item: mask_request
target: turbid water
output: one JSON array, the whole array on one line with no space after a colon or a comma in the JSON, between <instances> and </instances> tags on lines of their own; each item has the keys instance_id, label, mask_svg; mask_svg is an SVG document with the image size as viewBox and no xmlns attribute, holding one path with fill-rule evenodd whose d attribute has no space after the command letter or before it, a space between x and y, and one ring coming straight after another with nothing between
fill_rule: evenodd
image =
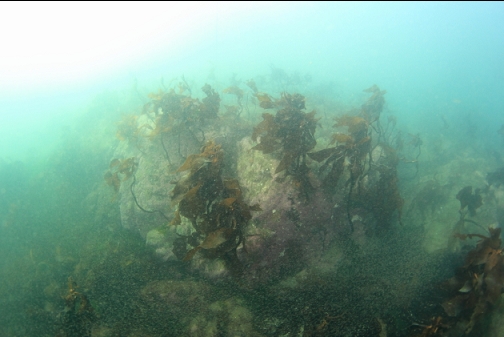
<instances>
[{"instance_id":1,"label":"turbid water","mask_svg":"<svg viewBox=\"0 0 504 337\"><path fill-rule=\"evenodd\" d=\"M504 91L503 3L240 3L2 4L0 13L3 46L0 61L0 336L150 336L502 336L504 322L501 295L504 284L501 230L504 220Z\"/></svg>"}]
</instances>

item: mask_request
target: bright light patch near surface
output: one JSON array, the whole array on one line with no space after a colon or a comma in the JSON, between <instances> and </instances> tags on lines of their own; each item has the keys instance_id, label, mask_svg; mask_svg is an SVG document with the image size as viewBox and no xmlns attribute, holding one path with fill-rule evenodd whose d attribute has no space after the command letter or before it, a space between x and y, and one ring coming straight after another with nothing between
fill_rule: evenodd
<instances>
[{"instance_id":1,"label":"bright light patch near surface","mask_svg":"<svg viewBox=\"0 0 504 337\"><path fill-rule=\"evenodd\" d=\"M197 8L202 4L162 3L153 4L127 3L43 3L33 2L31 3L4 3L0 12L0 28L3 46L0 55L0 63L1 89L22 87L26 89L27 85L58 85L66 82L87 79L104 71L109 71L122 67L146 54L160 41L166 44L173 44L173 48L179 48L182 42L181 32L186 31L192 27L187 23L197 20L201 22L201 13Z\"/></svg>"},{"instance_id":2,"label":"bright light patch near surface","mask_svg":"<svg viewBox=\"0 0 504 337\"><path fill-rule=\"evenodd\" d=\"M98 93L111 88L110 81L121 87L131 86L135 78L151 71L156 73L156 77L172 71L176 77L186 72L174 60L191 60L196 56L203 56L203 61L193 62L193 66L205 62L205 53L201 53L202 47L216 43L219 29L226 31L236 31L232 27L259 13L263 18L262 11L270 13L281 5L264 3L192 2L0 2L0 119L0 158L16 158L41 153L40 147L49 152L49 145L59 137L61 126L87 106L86 102ZM199 48L200 53L192 53Z\"/></svg>"},{"instance_id":3,"label":"bright light patch near surface","mask_svg":"<svg viewBox=\"0 0 504 337\"><path fill-rule=\"evenodd\" d=\"M31 87L52 86L90 80L94 77L112 73L161 50L171 50L173 54L179 53L199 42L204 34L208 35L219 19L233 15L238 11L247 14L247 9L256 8L257 4L240 4L193 2L160 2L146 3L116 2L76 3L48 2L40 3L36 2L24 3L11 2L0 4L0 33L2 44L2 51L0 55L0 90L26 90Z\"/></svg>"}]
</instances>

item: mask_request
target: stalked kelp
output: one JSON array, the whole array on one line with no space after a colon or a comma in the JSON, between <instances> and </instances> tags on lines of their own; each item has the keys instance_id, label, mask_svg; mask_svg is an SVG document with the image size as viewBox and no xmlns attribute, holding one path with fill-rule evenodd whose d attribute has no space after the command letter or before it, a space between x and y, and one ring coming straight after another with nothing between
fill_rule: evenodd
<instances>
[{"instance_id":1,"label":"stalked kelp","mask_svg":"<svg viewBox=\"0 0 504 337\"><path fill-rule=\"evenodd\" d=\"M189 236L180 236L174 246L174 254L186 261L191 260L198 251L202 251L208 258L222 257L232 272L237 273L242 268L236 256L236 248L244 241L244 229L251 217L251 211L261 210L258 205L249 206L244 202L238 181L234 179L223 179L221 175L222 163L224 154L221 146L209 140L199 154L190 155L177 172L189 171L176 185L172 192L172 200L179 205L171 225L177 225L181 223L181 217L188 219L191 223L195 232ZM188 245L193 248L188 251L184 248Z\"/></svg>"},{"instance_id":2,"label":"stalked kelp","mask_svg":"<svg viewBox=\"0 0 504 337\"><path fill-rule=\"evenodd\" d=\"M198 98L193 98L189 95L184 95L184 89L177 93L172 89L166 93L161 90L157 93L148 94L151 101L144 105L143 113L154 113L159 120L161 128L173 126L170 122L178 121L189 126L201 125L205 122L217 118L220 101L220 97L210 85L206 84L200 89L207 95L201 102ZM159 133L164 130L158 129ZM160 117L166 115L165 119Z\"/></svg>"},{"instance_id":3,"label":"stalked kelp","mask_svg":"<svg viewBox=\"0 0 504 337\"><path fill-rule=\"evenodd\" d=\"M350 209L356 207L362 207L372 212L375 218L381 226L388 226L393 213L401 210L403 202L398 189L398 183L396 167L398 163L398 157L395 150L385 141L391 136L379 123L380 116L385 102L383 96L386 92L374 85L364 91L373 93L358 111L335 118L336 122L334 127L339 129L346 128L346 132L338 132L333 135L330 145L337 145L315 152L307 153L310 158L322 164L319 169L326 192L331 195L335 193L337 188L340 184L340 178L346 174L348 178L342 186L347 189L347 206L348 220L352 222ZM389 123L395 123L395 119L389 119Z\"/></svg>"},{"instance_id":4,"label":"stalked kelp","mask_svg":"<svg viewBox=\"0 0 504 337\"><path fill-rule=\"evenodd\" d=\"M483 325L483 317L488 315L497 305L504 289L504 258L502 251L501 228L489 227L485 228L473 220L466 219L466 215L475 216L476 210L482 206L482 199L478 188L473 195L472 186L466 186L457 193L456 197L460 202L459 219L454 228L453 240L450 244L452 247L455 240L479 239L475 246L471 247L467 246L462 250L467 252L463 265L457 268L451 278L443 282L441 288L444 294L440 294L444 300L438 299L446 315L439 316L433 326L440 329L424 329L424 333L419 336L452 336L471 335L478 336L482 335ZM487 233L464 233L466 223L471 224Z\"/></svg>"},{"instance_id":5,"label":"stalked kelp","mask_svg":"<svg viewBox=\"0 0 504 337\"><path fill-rule=\"evenodd\" d=\"M164 149L167 160L171 163L170 157L166 147L164 137L169 134L172 138L177 137L178 147L178 152L181 157L185 157L181 152L181 142L190 138L201 144L205 142L205 136L204 129L205 125L217 119L220 105L220 96L210 85L206 84L200 89L205 93L206 97L200 100L184 94L187 89L187 85L180 88L179 93L172 89L167 92L161 91L149 95L151 101L144 105L143 112L154 119L153 123L148 123L140 127L143 128L151 129L149 136L152 139L159 138Z\"/></svg>"},{"instance_id":6,"label":"stalked kelp","mask_svg":"<svg viewBox=\"0 0 504 337\"><path fill-rule=\"evenodd\" d=\"M275 170L275 174L286 170L286 174L293 176L296 182L305 194L312 189L308 175L309 171L306 161L306 154L315 147L316 141L314 136L317 124L314 110L308 113L304 112L305 108L305 97L299 94L292 94L283 93L280 99L275 101L268 94L257 93L256 96L260 102L260 106L265 109L278 108L275 115L268 113L262 113L263 121L258 124L254 129L251 140L260 142L253 149L261 151L266 154L276 152L281 156L281 161Z\"/></svg>"},{"instance_id":7,"label":"stalked kelp","mask_svg":"<svg viewBox=\"0 0 504 337\"><path fill-rule=\"evenodd\" d=\"M324 186L328 192L333 193L338 184L340 178L347 166L350 176L348 183L351 189L355 187L364 173L365 168L368 163L366 160L370 154L371 146L371 138L368 134L369 130L369 124L363 117L346 115L337 118L334 127L348 127L348 133L337 133L333 134L331 144L337 143L337 146L307 154L310 158L319 162L324 162L320 168L320 173L324 176L323 180Z\"/></svg>"},{"instance_id":8,"label":"stalked kelp","mask_svg":"<svg viewBox=\"0 0 504 337\"><path fill-rule=\"evenodd\" d=\"M353 114L348 114L335 118L336 121L335 128L347 128L347 133L336 132L332 137L331 145L336 143L337 146L308 154L311 158L319 162L324 162L320 169L321 173L325 175L323 182L325 186L331 193L337 185L339 180L347 166L350 176L348 183L351 189L357 186L367 170L369 170L372 158L371 153L373 149L372 144L372 137L371 128L377 130L378 139L383 136L381 129L378 125L380 115L383 108L384 102L383 96L386 92L380 91L376 85L364 91L373 93L366 103L362 105L361 109ZM385 149L390 153L392 151L388 145Z\"/></svg>"},{"instance_id":9,"label":"stalked kelp","mask_svg":"<svg viewBox=\"0 0 504 337\"><path fill-rule=\"evenodd\" d=\"M502 256L501 237L501 229L489 227L488 230L489 235L475 234L455 234L460 240L470 239L475 237L481 239L476 246L466 256L465 263L447 283L448 288L451 292L451 297L442 304L445 311L450 317L456 317L459 323L465 325L465 332L468 333L472 330L476 322L486 313L494 307L499 299L504 288L504 257Z\"/></svg>"}]
</instances>

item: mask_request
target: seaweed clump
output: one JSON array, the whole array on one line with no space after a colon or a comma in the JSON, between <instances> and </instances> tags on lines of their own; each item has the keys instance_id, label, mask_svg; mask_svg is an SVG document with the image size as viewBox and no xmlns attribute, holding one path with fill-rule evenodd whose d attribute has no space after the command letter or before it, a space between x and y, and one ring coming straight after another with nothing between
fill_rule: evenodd
<instances>
[{"instance_id":1,"label":"seaweed clump","mask_svg":"<svg viewBox=\"0 0 504 337\"><path fill-rule=\"evenodd\" d=\"M333 192L337 185L347 166L350 176L348 183L352 190L365 175L366 170L370 168L372 158L371 153L373 149L372 144L372 136L371 131L374 127L373 123L377 123L384 105L384 100L383 96L387 91L381 91L375 84L374 86L364 91L374 93L355 115L346 114L335 118L336 124L332 127L339 128L348 128L346 133L337 132L333 134L330 145L337 145L319 151L307 154L313 159L319 162L324 162L320 169L321 173L325 175L323 181L324 185L329 192ZM388 146L383 147L390 153L393 150ZM379 137L382 134L378 125L377 131Z\"/></svg>"},{"instance_id":2,"label":"seaweed clump","mask_svg":"<svg viewBox=\"0 0 504 337\"><path fill-rule=\"evenodd\" d=\"M482 197L480 193L481 191L479 188L475 189L474 194L472 191L472 186L466 186L457 193L456 197L460 202L460 213L467 207L470 216L476 216L476 209L482 206Z\"/></svg>"},{"instance_id":3,"label":"seaweed clump","mask_svg":"<svg viewBox=\"0 0 504 337\"><path fill-rule=\"evenodd\" d=\"M287 175L292 175L297 183L305 193L313 188L308 177L309 169L306 162L306 154L315 147L316 141L314 136L318 119L315 118L315 110L305 114L305 97L299 94L292 94L283 93L280 99L275 101L268 94L256 93L258 99L262 108L266 109L279 108L275 115L268 113L262 113L263 120L254 128L252 136L253 141L260 142L252 149L261 151L266 154L277 152L281 153L282 158L274 173L285 171Z\"/></svg>"},{"instance_id":4,"label":"seaweed clump","mask_svg":"<svg viewBox=\"0 0 504 337\"><path fill-rule=\"evenodd\" d=\"M118 192L122 181L128 180L133 174L136 168L135 157L131 157L126 159L114 159L110 162L109 166L109 170L105 173L104 178L106 183L113 188L115 192Z\"/></svg>"},{"instance_id":5,"label":"seaweed clump","mask_svg":"<svg viewBox=\"0 0 504 337\"><path fill-rule=\"evenodd\" d=\"M206 84L200 89L207 95L201 101L188 95L183 94L184 90L177 94L173 89L167 92L160 91L154 94L149 94L150 101L144 107L144 113L153 113L156 117L156 127L151 135L152 136L171 130L176 126L183 124L187 127L202 127L204 123L217 118L220 104L220 96L210 85Z\"/></svg>"},{"instance_id":6,"label":"seaweed clump","mask_svg":"<svg viewBox=\"0 0 504 337\"><path fill-rule=\"evenodd\" d=\"M488 227L489 236L478 234L455 234L455 236L462 240L469 239L476 237L481 239L476 246L467 254L464 266L459 269L454 277L449 280L448 285L452 292L452 297L441 304L446 312L450 317L455 317L465 325L465 333L471 332L476 322L486 313L495 306L499 299L504 288L504 257L502 256L501 239L501 229Z\"/></svg>"},{"instance_id":7,"label":"seaweed clump","mask_svg":"<svg viewBox=\"0 0 504 337\"><path fill-rule=\"evenodd\" d=\"M178 182L172 192L172 201L178 204L178 208L172 221L171 225L177 225L181 223L183 217L190 221L195 231L192 235L179 237L174 244L174 254L185 261L191 260L197 252L201 251L208 258L222 257L229 267L234 271L239 271L241 267L236 255L236 249L244 240L244 230L251 217L251 212L260 210L259 205L249 206L244 202L239 182L235 179L223 179L221 175L223 156L221 146L210 140L202 149L200 153L190 155L176 172L183 172L188 171L187 175ZM193 248L186 250L187 245Z\"/></svg>"},{"instance_id":8,"label":"seaweed clump","mask_svg":"<svg viewBox=\"0 0 504 337\"><path fill-rule=\"evenodd\" d=\"M65 303L65 307L61 315L57 335L59 337L90 337L93 323L98 319L86 295L75 290L77 286L72 277L68 277L68 289L67 293L64 297Z\"/></svg>"},{"instance_id":9,"label":"seaweed clump","mask_svg":"<svg viewBox=\"0 0 504 337\"><path fill-rule=\"evenodd\" d=\"M359 116L353 116L345 115L337 118L334 127L348 127L348 133L333 133L331 145L337 143L336 146L328 148L308 154L310 158L318 162L324 162L320 168L321 174L325 175L323 179L323 184L328 192L334 192L342 175L347 167L350 174L349 182L347 182L352 189L363 175L365 169L367 155L369 156L371 148L371 137L369 134L369 123L363 118Z\"/></svg>"},{"instance_id":10,"label":"seaweed clump","mask_svg":"<svg viewBox=\"0 0 504 337\"><path fill-rule=\"evenodd\" d=\"M173 88L168 93L161 90L157 93L148 94L151 101L145 104L142 112L154 119L153 123L146 124L141 126L152 130L148 136L152 139L159 138L167 157L167 160L171 163L164 141L164 135L169 134L178 137L178 151L181 156L184 157L180 152L181 142L188 137L195 139L199 145L205 142L204 129L206 125L218 119L219 108L221 99L218 93L209 85L205 84L201 89L205 93L206 97L200 100L184 93L188 89L188 85L182 86L177 94Z\"/></svg>"},{"instance_id":11,"label":"seaweed clump","mask_svg":"<svg viewBox=\"0 0 504 337\"><path fill-rule=\"evenodd\" d=\"M400 222L403 201L399 192L396 166L399 160L395 150L386 143L387 133L378 122L385 102L383 96L386 92L375 85L363 91L373 93L355 114L348 114L335 118L334 128L346 128L348 132L338 132L333 134L330 145L337 145L315 152L307 153L310 158L323 164L319 168L324 188L329 195L334 194L343 175L348 177L344 185L348 190L347 199L347 210L348 220L352 223L350 208L360 206L368 209L373 213L379 224L388 225L393 214L398 210ZM373 144L373 134L377 139Z\"/></svg>"}]
</instances>

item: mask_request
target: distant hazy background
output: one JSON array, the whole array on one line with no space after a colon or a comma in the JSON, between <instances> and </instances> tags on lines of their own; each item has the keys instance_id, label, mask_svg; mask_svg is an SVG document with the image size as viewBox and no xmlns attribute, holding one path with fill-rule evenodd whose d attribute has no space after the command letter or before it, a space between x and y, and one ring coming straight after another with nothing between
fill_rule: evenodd
<instances>
[{"instance_id":1,"label":"distant hazy background","mask_svg":"<svg viewBox=\"0 0 504 337\"><path fill-rule=\"evenodd\" d=\"M62 132L96 95L105 91L124 90L138 85L156 87L162 78L168 83L171 78L182 76L200 86L210 80L228 84L232 75L241 80L269 74L273 66L292 74L310 75L314 87L319 86L348 99L375 83L387 91L388 107L411 132L434 132L443 125L440 116L452 122L452 131L459 119L468 119L479 125L475 137L488 137L488 144L503 144L497 132L504 118L504 2L480 3L424 3L207 3L157 3L57 3L0 3L0 159L11 160L41 156L56 144Z\"/></svg>"}]
</instances>

